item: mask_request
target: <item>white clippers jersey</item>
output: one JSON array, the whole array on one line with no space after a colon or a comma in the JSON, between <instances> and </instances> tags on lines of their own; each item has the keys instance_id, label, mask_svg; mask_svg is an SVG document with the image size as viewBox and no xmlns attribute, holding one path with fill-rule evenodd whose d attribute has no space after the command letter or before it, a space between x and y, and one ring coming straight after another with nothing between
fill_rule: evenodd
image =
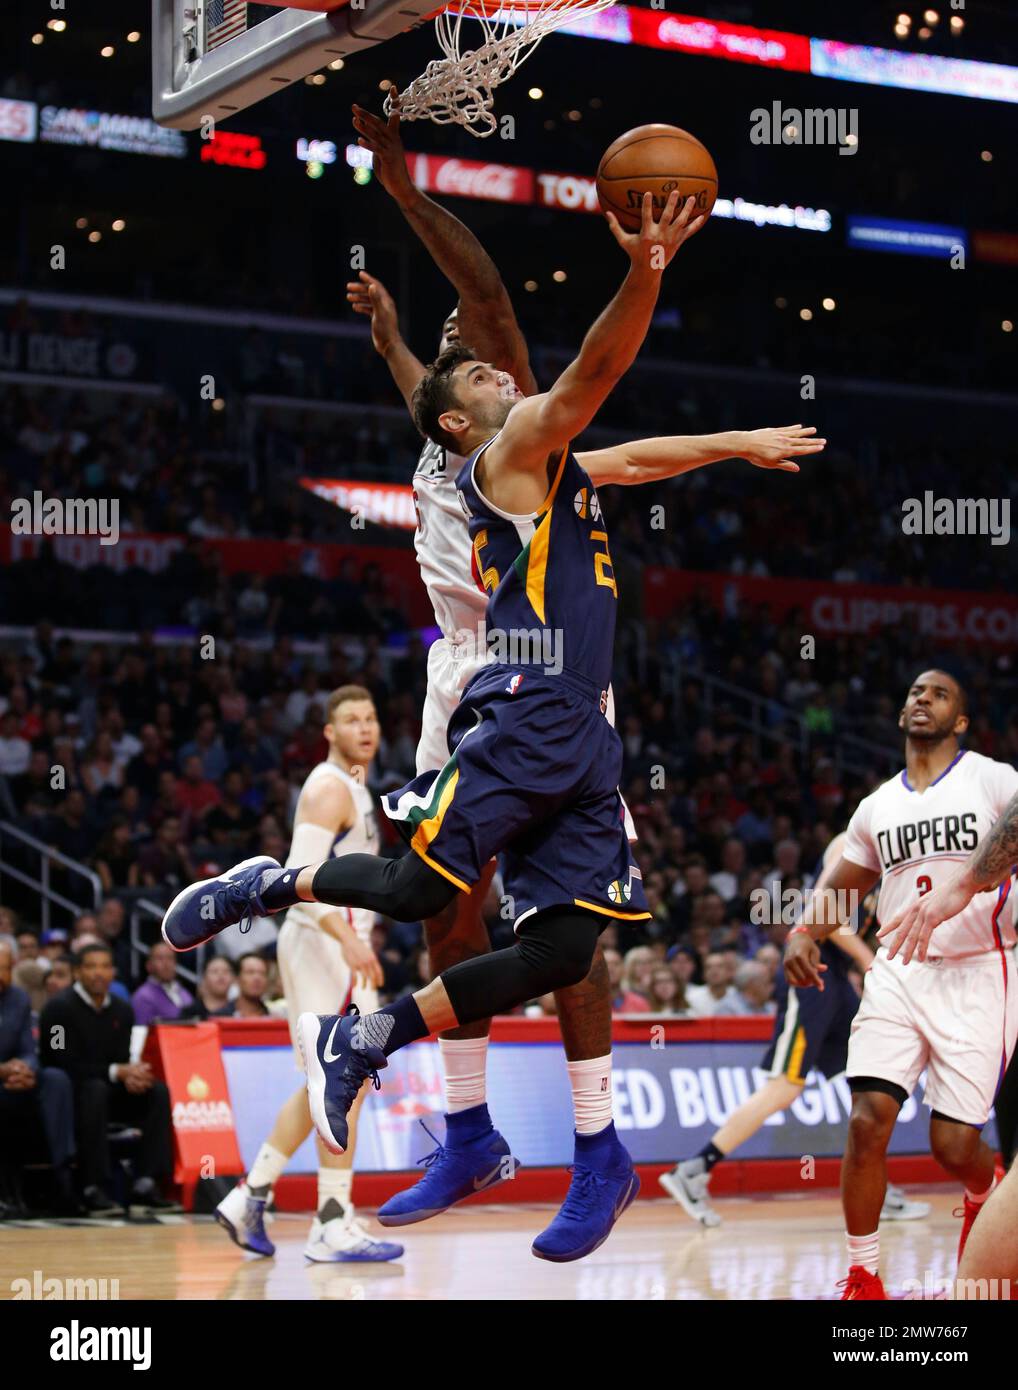
<instances>
[{"instance_id":1,"label":"white clippers jersey","mask_svg":"<svg viewBox=\"0 0 1018 1390\"><path fill-rule=\"evenodd\" d=\"M329 855L336 857L350 853L378 854L381 846L374 800L368 789L335 763L324 761L315 766L304 783L304 790L323 777L337 776L350 791L355 810L354 825L336 834ZM349 908L352 922L360 938L367 943L377 915L373 910ZM300 903L289 910L291 915L300 913Z\"/></svg>"},{"instance_id":2,"label":"white clippers jersey","mask_svg":"<svg viewBox=\"0 0 1018 1390\"><path fill-rule=\"evenodd\" d=\"M422 578L428 592L438 626L446 637L452 639L458 634L476 636L479 624L483 634L488 597L473 580L472 549L465 515L454 482L464 460L429 440L423 449L413 480L413 491L418 517L415 547Z\"/></svg>"},{"instance_id":3,"label":"white clippers jersey","mask_svg":"<svg viewBox=\"0 0 1018 1390\"><path fill-rule=\"evenodd\" d=\"M921 794L910 788L905 770L882 785L861 802L848 827L842 857L883 874L876 917L882 926L921 895L948 879L988 833L1018 789L1018 773L1013 766L964 749L939 778ZM977 894L964 911L935 929L930 948L930 956L960 958L1014 946L1015 934L1010 905L1005 906L1012 887L1011 876L999 888Z\"/></svg>"}]
</instances>

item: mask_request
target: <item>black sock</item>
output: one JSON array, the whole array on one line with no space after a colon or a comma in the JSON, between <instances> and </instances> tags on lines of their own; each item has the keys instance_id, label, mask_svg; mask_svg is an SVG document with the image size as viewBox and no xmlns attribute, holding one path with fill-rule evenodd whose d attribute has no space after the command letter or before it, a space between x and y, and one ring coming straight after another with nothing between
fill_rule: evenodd
<instances>
[{"instance_id":1,"label":"black sock","mask_svg":"<svg viewBox=\"0 0 1018 1390\"><path fill-rule=\"evenodd\" d=\"M725 1158L725 1154L717 1148L713 1142L709 1142L705 1147L697 1156L703 1159L708 1173L712 1170L714 1166Z\"/></svg>"},{"instance_id":2,"label":"black sock","mask_svg":"<svg viewBox=\"0 0 1018 1390\"><path fill-rule=\"evenodd\" d=\"M266 887L260 894L262 902L269 911L280 911L293 906L299 901L296 890L297 879L303 868L288 868Z\"/></svg>"},{"instance_id":3,"label":"black sock","mask_svg":"<svg viewBox=\"0 0 1018 1390\"><path fill-rule=\"evenodd\" d=\"M386 1056L414 1041L428 1036L430 1031L413 996L407 995L363 1018L360 1024L361 1035L369 1045L380 1047Z\"/></svg>"}]
</instances>

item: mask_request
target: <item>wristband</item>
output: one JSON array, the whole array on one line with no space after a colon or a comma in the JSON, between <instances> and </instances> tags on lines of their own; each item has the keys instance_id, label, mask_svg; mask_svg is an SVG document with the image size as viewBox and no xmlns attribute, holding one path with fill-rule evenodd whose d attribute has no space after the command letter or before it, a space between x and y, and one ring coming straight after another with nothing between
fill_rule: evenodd
<instances>
[{"instance_id":1,"label":"wristband","mask_svg":"<svg viewBox=\"0 0 1018 1390\"><path fill-rule=\"evenodd\" d=\"M807 926L801 924L790 929L788 936L790 937L795 934L804 933L808 935L811 935Z\"/></svg>"}]
</instances>

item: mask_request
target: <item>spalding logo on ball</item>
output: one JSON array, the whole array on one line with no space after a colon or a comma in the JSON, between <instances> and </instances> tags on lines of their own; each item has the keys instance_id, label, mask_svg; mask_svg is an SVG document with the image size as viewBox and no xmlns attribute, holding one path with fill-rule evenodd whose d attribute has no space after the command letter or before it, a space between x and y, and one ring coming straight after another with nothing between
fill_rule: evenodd
<instances>
[{"instance_id":1,"label":"spalding logo on ball","mask_svg":"<svg viewBox=\"0 0 1018 1390\"><path fill-rule=\"evenodd\" d=\"M601 160L596 177L598 197L603 209L612 211L626 230L635 231L640 229L644 193L651 192L655 216L659 217L671 193L678 189L681 205L691 196L696 200L692 216L709 215L717 195L717 171L710 153L695 136L675 126L653 122L626 132L610 145Z\"/></svg>"}]
</instances>

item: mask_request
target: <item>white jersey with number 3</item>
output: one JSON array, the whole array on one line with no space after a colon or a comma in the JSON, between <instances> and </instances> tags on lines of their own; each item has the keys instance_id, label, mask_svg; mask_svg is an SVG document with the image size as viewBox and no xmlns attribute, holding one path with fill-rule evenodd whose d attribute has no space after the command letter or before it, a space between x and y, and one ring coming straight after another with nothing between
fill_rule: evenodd
<instances>
[{"instance_id":1,"label":"white jersey with number 3","mask_svg":"<svg viewBox=\"0 0 1018 1390\"><path fill-rule=\"evenodd\" d=\"M848 827L842 857L882 874L877 916L881 925L951 876L988 833L1018 789L1018 772L1015 767L963 749L951 764L923 793L911 788L905 770L882 785L861 802ZM1011 908L1005 907L1012 885L1011 876L998 888L975 895L966 909L937 928L930 943L930 955L957 959L1010 948L1016 943Z\"/></svg>"}]
</instances>

